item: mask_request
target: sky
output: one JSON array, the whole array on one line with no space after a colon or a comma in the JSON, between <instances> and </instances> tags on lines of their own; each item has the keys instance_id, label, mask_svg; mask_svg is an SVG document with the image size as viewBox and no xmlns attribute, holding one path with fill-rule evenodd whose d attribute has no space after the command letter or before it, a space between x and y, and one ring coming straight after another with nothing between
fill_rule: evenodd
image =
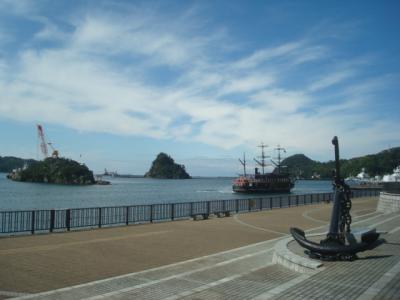
<instances>
[{"instance_id":1,"label":"sky","mask_svg":"<svg viewBox=\"0 0 400 300\"><path fill-rule=\"evenodd\" d=\"M400 32L400 1L160 1L50 1L0 0L0 156L39 158L36 124L43 124L47 141L52 143L61 155L84 163L97 173L106 169L120 173L145 174L158 152L164 152L170 155L194 176L234 176L242 169L237 159L246 153L250 169L254 167L253 157L257 157L261 141L268 145L267 154L274 158L277 145L284 146L287 156L302 153L315 160L324 161L333 159L332 136L338 135L342 158L362 156L400 145Z\"/></svg>"}]
</instances>

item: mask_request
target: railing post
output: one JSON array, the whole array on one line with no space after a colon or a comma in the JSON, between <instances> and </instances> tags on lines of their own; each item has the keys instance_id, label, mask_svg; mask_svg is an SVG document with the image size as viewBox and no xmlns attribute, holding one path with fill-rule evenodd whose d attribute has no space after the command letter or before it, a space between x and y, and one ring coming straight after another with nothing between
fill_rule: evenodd
<instances>
[{"instance_id":1,"label":"railing post","mask_svg":"<svg viewBox=\"0 0 400 300\"><path fill-rule=\"evenodd\" d=\"M263 198L259 198L260 206L259 204L260 211L261 211L263 207L262 202L263 204Z\"/></svg>"},{"instance_id":2,"label":"railing post","mask_svg":"<svg viewBox=\"0 0 400 300\"><path fill-rule=\"evenodd\" d=\"M279 207L282 208L282 196L280 196L279 199Z\"/></svg>"},{"instance_id":3,"label":"railing post","mask_svg":"<svg viewBox=\"0 0 400 300\"><path fill-rule=\"evenodd\" d=\"M228 200L222 200L223 202L223 212L227 211L226 210L226 201Z\"/></svg>"},{"instance_id":4,"label":"railing post","mask_svg":"<svg viewBox=\"0 0 400 300\"><path fill-rule=\"evenodd\" d=\"M102 215L102 209L100 206L98 209L99 214L97 215L99 215L98 220L98 227L101 228L102 222L101 223Z\"/></svg>"},{"instance_id":5,"label":"railing post","mask_svg":"<svg viewBox=\"0 0 400 300\"><path fill-rule=\"evenodd\" d=\"M129 225L129 206L127 206L126 209L126 225Z\"/></svg>"},{"instance_id":6,"label":"railing post","mask_svg":"<svg viewBox=\"0 0 400 300\"><path fill-rule=\"evenodd\" d=\"M210 201L207 201L207 214L210 215Z\"/></svg>"},{"instance_id":7,"label":"railing post","mask_svg":"<svg viewBox=\"0 0 400 300\"><path fill-rule=\"evenodd\" d=\"M72 210L68 209L66 211L66 225L65 223L67 231L70 231L70 215L71 211Z\"/></svg>"},{"instance_id":8,"label":"railing post","mask_svg":"<svg viewBox=\"0 0 400 300\"><path fill-rule=\"evenodd\" d=\"M311 194L311 204L313 204L313 194Z\"/></svg>"},{"instance_id":9,"label":"railing post","mask_svg":"<svg viewBox=\"0 0 400 300\"><path fill-rule=\"evenodd\" d=\"M299 204L299 195L296 195L296 206L300 205Z\"/></svg>"},{"instance_id":10,"label":"railing post","mask_svg":"<svg viewBox=\"0 0 400 300\"><path fill-rule=\"evenodd\" d=\"M153 220L153 205L150 205L150 221L152 224Z\"/></svg>"},{"instance_id":11,"label":"railing post","mask_svg":"<svg viewBox=\"0 0 400 300\"><path fill-rule=\"evenodd\" d=\"M236 199L235 203L236 202L235 204L236 206L236 213L240 212L239 211L239 199Z\"/></svg>"},{"instance_id":12,"label":"railing post","mask_svg":"<svg viewBox=\"0 0 400 300\"><path fill-rule=\"evenodd\" d=\"M35 213L34 209L31 213L31 234L34 234L35 230Z\"/></svg>"},{"instance_id":13,"label":"railing post","mask_svg":"<svg viewBox=\"0 0 400 300\"><path fill-rule=\"evenodd\" d=\"M55 218L55 211L53 208L50 212L50 226L49 231L52 232L53 232L54 228Z\"/></svg>"},{"instance_id":14,"label":"railing post","mask_svg":"<svg viewBox=\"0 0 400 300\"><path fill-rule=\"evenodd\" d=\"M273 199L274 198L270 197L270 208L272 211L273 207Z\"/></svg>"},{"instance_id":15,"label":"railing post","mask_svg":"<svg viewBox=\"0 0 400 300\"><path fill-rule=\"evenodd\" d=\"M171 220L173 221L175 218L175 204L173 204L175 203L171 204Z\"/></svg>"},{"instance_id":16,"label":"railing post","mask_svg":"<svg viewBox=\"0 0 400 300\"><path fill-rule=\"evenodd\" d=\"M248 199L248 210L250 213L251 209L251 201L252 201L254 200Z\"/></svg>"},{"instance_id":17,"label":"railing post","mask_svg":"<svg viewBox=\"0 0 400 300\"><path fill-rule=\"evenodd\" d=\"M194 215L193 214L193 202L190 202L190 216Z\"/></svg>"}]
</instances>

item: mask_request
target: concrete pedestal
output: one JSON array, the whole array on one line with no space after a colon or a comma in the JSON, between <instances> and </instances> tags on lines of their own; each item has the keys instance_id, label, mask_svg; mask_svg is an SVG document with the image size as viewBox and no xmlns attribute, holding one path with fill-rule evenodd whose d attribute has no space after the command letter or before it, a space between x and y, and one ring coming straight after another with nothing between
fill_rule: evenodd
<instances>
[{"instance_id":1,"label":"concrete pedestal","mask_svg":"<svg viewBox=\"0 0 400 300\"><path fill-rule=\"evenodd\" d=\"M379 198L377 209L378 212L387 213L399 212L400 210L400 194L396 193L381 192Z\"/></svg>"}]
</instances>

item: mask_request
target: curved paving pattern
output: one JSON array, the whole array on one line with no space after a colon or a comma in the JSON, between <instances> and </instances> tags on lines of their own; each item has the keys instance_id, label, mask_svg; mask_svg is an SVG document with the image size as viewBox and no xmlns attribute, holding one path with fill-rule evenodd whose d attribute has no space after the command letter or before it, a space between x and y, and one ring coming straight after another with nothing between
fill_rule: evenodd
<instances>
[{"instance_id":1,"label":"curved paving pattern","mask_svg":"<svg viewBox=\"0 0 400 300\"><path fill-rule=\"evenodd\" d=\"M374 250L362 253L359 260L348 262L324 263L324 268L317 273L303 274L273 263L272 258L275 244L282 239L281 237L239 248L147 270L101 280L52 291L19 297L14 299L175 299L328 299L396 299L400 277L400 230L394 230L400 226L400 215L396 214L385 215L368 213L364 216L358 217L354 224L354 228L359 227L377 226L379 231L392 232L385 235L387 242ZM326 227L315 224L319 229L313 231L324 232ZM248 218L241 215L239 218L249 222ZM253 225L257 227L259 220L255 220ZM258 232L262 231L245 227Z\"/></svg>"}]
</instances>

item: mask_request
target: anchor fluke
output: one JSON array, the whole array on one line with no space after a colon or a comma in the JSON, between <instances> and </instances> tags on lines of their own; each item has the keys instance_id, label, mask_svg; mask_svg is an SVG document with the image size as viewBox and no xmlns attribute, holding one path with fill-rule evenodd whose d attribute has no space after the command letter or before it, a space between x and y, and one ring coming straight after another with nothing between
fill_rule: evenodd
<instances>
[{"instance_id":1,"label":"anchor fluke","mask_svg":"<svg viewBox=\"0 0 400 300\"><path fill-rule=\"evenodd\" d=\"M327 240L323 240L319 243L314 242L309 240L305 237L304 231L300 229L296 228L291 228L290 231L294 239L298 242L300 246L310 251L309 253L313 258L317 258L325 260L351 260L355 258L357 253L372 249L374 248L379 235L376 231L370 231L366 233L361 236L361 242L358 242L350 244L343 244L339 241L332 239Z\"/></svg>"}]
</instances>

